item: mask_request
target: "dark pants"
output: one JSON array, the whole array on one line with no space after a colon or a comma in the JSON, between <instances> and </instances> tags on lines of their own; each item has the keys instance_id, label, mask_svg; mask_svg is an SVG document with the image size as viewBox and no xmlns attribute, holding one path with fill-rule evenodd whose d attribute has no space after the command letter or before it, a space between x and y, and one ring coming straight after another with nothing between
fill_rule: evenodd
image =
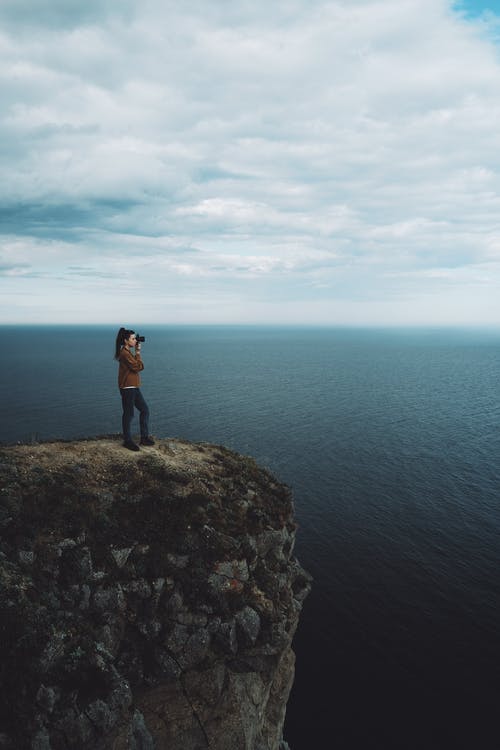
<instances>
[{"instance_id":1,"label":"dark pants","mask_svg":"<svg viewBox=\"0 0 500 750\"><path fill-rule=\"evenodd\" d=\"M131 425L134 414L134 407L138 409L140 413L140 430L141 438L146 438L149 434L149 410L147 404L142 395L139 388L126 388L120 390L122 401L123 410L122 421L123 436L125 442L132 442L131 431Z\"/></svg>"}]
</instances>

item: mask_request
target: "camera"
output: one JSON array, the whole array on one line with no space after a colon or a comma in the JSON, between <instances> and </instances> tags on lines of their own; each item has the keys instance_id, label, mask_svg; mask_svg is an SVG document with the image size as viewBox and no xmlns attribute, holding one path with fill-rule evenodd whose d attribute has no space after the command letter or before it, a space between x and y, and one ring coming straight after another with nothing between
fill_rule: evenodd
<instances>
[{"instance_id":1,"label":"camera","mask_svg":"<svg viewBox=\"0 0 500 750\"><path fill-rule=\"evenodd\" d=\"M136 335L136 339L137 343L143 343L145 342L145 338L144 336Z\"/></svg>"}]
</instances>

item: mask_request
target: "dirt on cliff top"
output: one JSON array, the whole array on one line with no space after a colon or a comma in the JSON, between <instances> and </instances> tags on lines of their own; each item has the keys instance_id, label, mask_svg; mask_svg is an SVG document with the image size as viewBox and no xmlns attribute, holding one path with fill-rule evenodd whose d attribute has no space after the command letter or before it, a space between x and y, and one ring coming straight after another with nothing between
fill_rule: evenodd
<instances>
[{"instance_id":1,"label":"dirt on cliff top","mask_svg":"<svg viewBox=\"0 0 500 750\"><path fill-rule=\"evenodd\" d=\"M0 453L4 460L8 457L14 459L18 467L32 467L34 463L46 469L60 469L70 465L87 465L91 471L89 478L95 473L102 472L111 464L115 467L122 465L125 472L129 466L145 461L145 457L157 456L167 465L173 468L202 470L213 463L214 458L220 458L222 453L230 453L225 448L206 443L195 443L178 439L169 439L157 440L154 446L142 448L137 452L133 452L123 447L120 437L105 436L71 441L61 440L37 443L0 446Z\"/></svg>"},{"instance_id":2,"label":"dirt on cliff top","mask_svg":"<svg viewBox=\"0 0 500 750\"><path fill-rule=\"evenodd\" d=\"M233 476L261 487L280 484L267 470L259 466L252 458L238 454L222 446L208 443L197 443L179 439L158 439L154 446L141 448L137 453L125 448L118 436L103 436L94 438L51 441L29 444L0 445L0 488L8 487L10 478L28 481L34 476L50 478L52 476L65 477L81 487L91 488L115 485L121 481L127 482L132 477L155 475L162 479L187 484L194 480L219 482L223 476Z\"/></svg>"}]
</instances>

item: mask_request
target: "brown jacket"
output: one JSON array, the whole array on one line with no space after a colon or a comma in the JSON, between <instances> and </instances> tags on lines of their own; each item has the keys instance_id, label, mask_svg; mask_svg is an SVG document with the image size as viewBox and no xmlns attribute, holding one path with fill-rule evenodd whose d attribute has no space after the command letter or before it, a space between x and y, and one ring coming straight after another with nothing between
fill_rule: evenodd
<instances>
[{"instance_id":1,"label":"brown jacket","mask_svg":"<svg viewBox=\"0 0 500 750\"><path fill-rule=\"evenodd\" d=\"M139 372L143 370L144 366L139 352L134 355L127 349L123 347L120 352L119 357L119 361L118 382L119 388L132 387L140 387L140 379Z\"/></svg>"}]
</instances>

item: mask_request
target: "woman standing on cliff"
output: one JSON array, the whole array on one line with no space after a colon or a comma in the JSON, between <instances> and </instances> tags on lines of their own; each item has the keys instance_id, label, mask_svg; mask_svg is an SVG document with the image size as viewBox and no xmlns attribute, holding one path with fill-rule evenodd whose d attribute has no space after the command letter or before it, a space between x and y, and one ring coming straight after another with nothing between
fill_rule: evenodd
<instances>
[{"instance_id":1,"label":"woman standing on cliff","mask_svg":"<svg viewBox=\"0 0 500 750\"><path fill-rule=\"evenodd\" d=\"M140 391L140 378L139 374L144 368L140 352L141 346L134 331L122 327L117 334L115 352L115 359L119 361L118 381L123 407L122 423L124 446L133 451L140 451L139 446L132 440L131 431L131 425L134 414L134 406L140 413L140 423L141 445L152 446L155 442L149 436L149 409ZM133 348L135 352L131 353Z\"/></svg>"}]
</instances>

